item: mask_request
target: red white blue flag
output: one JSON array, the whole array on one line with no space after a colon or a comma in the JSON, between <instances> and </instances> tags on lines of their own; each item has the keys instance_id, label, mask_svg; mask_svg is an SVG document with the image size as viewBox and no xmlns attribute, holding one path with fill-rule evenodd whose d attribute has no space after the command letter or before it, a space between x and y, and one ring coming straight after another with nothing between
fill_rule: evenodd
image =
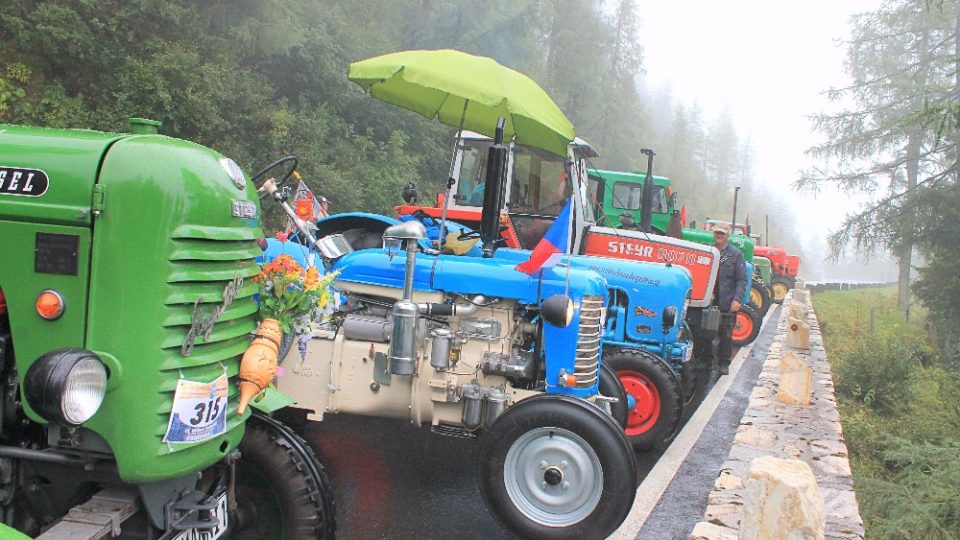
<instances>
[{"instance_id":1,"label":"red white blue flag","mask_svg":"<svg viewBox=\"0 0 960 540\"><path fill-rule=\"evenodd\" d=\"M535 247L528 260L516 266L516 270L530 275L543 268L548 268L560 261L565 254L569 253L570 247L572 204L573 199L570 197L554 223Z\"/></svg>"}]
</instances>

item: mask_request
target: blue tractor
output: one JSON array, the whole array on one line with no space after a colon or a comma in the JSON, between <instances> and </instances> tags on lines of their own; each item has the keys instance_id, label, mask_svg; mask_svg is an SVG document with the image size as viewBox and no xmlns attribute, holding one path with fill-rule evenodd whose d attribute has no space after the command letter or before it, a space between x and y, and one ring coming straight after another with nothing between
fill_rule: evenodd
<instances>
[{"instance_id":1,"label":"blue tractor","mask_svg":"<svg viewBox=\"0 0 960 540\"><path fill-rule=\"evenodd\" d=\"M604 339L607 362L617 373L628 395L628 423L626 431L635 449L648 451L669 440L681 423L683 407L691 403L705 385L706 374L692 360L693 347L691 331L684 323L691 309L709 305L718 258L714 247L641 233L597 226L587 175L587 158L597 154L584 140L576 139L569 147L566 158L525 145L511 145L506 174L508 179L501 201L500 242L512 248L532 249L557 217L566 199L574 199L572 255L567 261L575 268L589 268L602 274L610 285L608 311ZM464 133L454 154L450 186L446 194L439 196L436 207L417 205L415 189L405 190L408 205L396 208L402 220L412 215L436 226L444 214L465 226L478 227L481 211L488 211L483 198L474 195L484 185L489 161L484 157L492 139L473 133ZM494 257L525 260L525 250L499 249ZM444 248L450 236L437 230L436 246ZM377 228L372 225L357 228L351 234L368 234L360 231ZM690 269L701 275L699 291ZM664 325L662 318L670 312L670 325ZM650 256L638 261L640 254L649 252ZM340 227L330 222L331 231Z\"/></svg>"},{"instance_id":2,"label":"blue tractor","mask_svg":"<svg viewBox=\"0 0 960 540\"><path fill-rule=\"evenodd\" d=\"M636 467L632 450L623 430L627 399L614 373L603 363L610 353L603 345L610 286L599 272L571 265L555 266L532 276L516 271L511 258L446 255L422 246L428 235L419 221L400 223L353 215L341 216L336 232L329 228L337 219L321 222L319 231L312 231L294 215L275 179L266 180L261 191L277 200L300 228L312 257L337 275L333 285L343 299L324 326L315 330L301 355L293 348L282 362L286 374L278 379L278 389L292 397L308 420L322 420L326 413L348 413L401 419L446 435L479 438L478 484L485 504L498 521L512 536L565 538L606 537L628 516L636 491ZM507 147L495 143L487 156L493 162L506 160ZM503 183L493 172L487 185L495 198ZM497 211L484 216L486 227L496 229Z\"/></svg>"},{"instance_id":3,"label":"blue tractor","mask_svg":"<svg viewBox=\"0 0 960 540\"><path fill-rule=\"evenodd\" d=\"M608 284L608 298L603 333L606 363L617 375L626 392L626 401L612 406L615 414L626 418L625 431L634 448L644 451L660 446L674 435L682 419L684 405L693 399L697 377L692 361L693 345L690 333L683 323L692 284L690 273L682 267L661 264L574 255L565 257L562 263L572 268L600 273ZM331 216L317 223L319 237L340 233L354 246L361 249L380 246L386 228L399 224L401 220L375 214L349 213ZM493 258L517 264L530 257L530 250L501 248L494 251ZM449 221L445 228L454 236L471 236L471 229ZM481 257L482 250L476 243L462 250L464 257ZM419 220L427 223L430 231L440 233L435 221L421 216ZM421 241L421 247L430 251L436 237ZM282 248L278 243L271 241L271 251L276 252Z\"/></svg>"}]
</instances>

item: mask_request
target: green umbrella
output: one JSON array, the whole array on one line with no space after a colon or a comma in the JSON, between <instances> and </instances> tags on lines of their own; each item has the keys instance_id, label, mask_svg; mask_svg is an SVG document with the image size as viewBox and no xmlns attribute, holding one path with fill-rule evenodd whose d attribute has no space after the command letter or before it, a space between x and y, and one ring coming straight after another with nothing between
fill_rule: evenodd
<instances>
[{"instance_id":1,"label":"green umbrella","mask_svg":"<svg viewBox=\"0 0 960 540\"><path fill-rule=\"evenodd\" d=\"M453 50L397 52L353 63L349 66L348 78L362 87L373 97L414 111L428 118L437 118L442 123L493 137L498 119L502 116L506 121L504 139L516 138L517 143L537 147L563 156L567 155L567 146L575 136L573 126L545 91L529 77L499 64L494 60Z\"/></svg>"}]
</instances>

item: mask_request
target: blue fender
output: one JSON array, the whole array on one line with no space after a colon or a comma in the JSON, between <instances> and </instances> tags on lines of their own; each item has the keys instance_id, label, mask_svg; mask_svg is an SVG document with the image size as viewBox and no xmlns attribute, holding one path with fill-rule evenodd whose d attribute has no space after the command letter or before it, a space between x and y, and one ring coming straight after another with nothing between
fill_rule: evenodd
<instances>
[{"instance_id":1,"label":"blue fender","mask_svg":"<svg viewBox=\"0 0 960 540\"><path fill-rule=\"evenodd\" d=\"M435 248L439 244L440 234L439 222L431 218L419 219L413 216L403 216L399 219L383 215L363 212L354 212L333 215L317 221L318 233L318 238L332 234L358 230L382 234L387 227L411 220L418 220L423 222L429 236L418 244L425 249ZM372 246L370 237L361 243L356 242L356 237L348 238L352 246L356 250L382 247L382 240ZM451 232L467 230L472 230L463 225L449 220L446 225L446 229ZM465 255L479 257L483 254L478 245L474 245Z\"/></svg>"},{"instance_id":2,"label":"blue fender","mask_svg":"<svg viewBox=\"0 0 960 540\"><path fill-rule=\"evenodd\" d=\"M306 246L295 241L290 241L282 242L274 238L266 238L267 246L262 255L255 260L260 264L269 263L281 255L287 255L294 259L301 267L306 268L314 265L316 258L315 254Z\"/></svg>"},{"instance_id":3,"label":"blue fender","mask_svg":"<svg viewBox=\"0 0 960 540\"><path fill-rule=\"evenodd\" d=\"M746 262L746 284L744 296L740 303L747 305L750 301L750 293L754 269L754 265L750 262Z\"/></svg>"}]
</instances>

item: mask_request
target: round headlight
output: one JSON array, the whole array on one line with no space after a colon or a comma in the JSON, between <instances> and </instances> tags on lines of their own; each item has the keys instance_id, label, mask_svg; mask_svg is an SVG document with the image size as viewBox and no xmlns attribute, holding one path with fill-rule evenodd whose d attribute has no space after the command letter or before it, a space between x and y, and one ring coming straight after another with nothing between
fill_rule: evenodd
<instances>
[{"instance_id":1,"label":"round headlight","mask_svg":"<svg viewBox=\"0 0 960 540\"><path fill-rule=\"evenodd\" d=\"M100 361L94 358L87 357L82 359L73 366L67 375L64 389L61 400L61 409L64 418L68 423L79 425L90 419L97 411L102 403L105 394L107 379L105 367Z\"/></svg>"},{"instance_id":2,"label":"round headlight","mask_svg":"<svg viewBox=\"0 0 960 540\"><path fill-rule=\"evenodd\" d=\"M541 308L541 312L544 320L552 325L563 328L569 325L573 318L574 312L574 305L571 299L564 295L558 294L545 299L542 303Z\"/></svg>"},{"instance_id":3,"label":"round headlight","mask_svg":"<svg viewBox=\"0 0 960 540\"><path fill-rule=\"evenodd\" d=\"M31 407L48 421L73 425L79 425L87 421L99 410L105 395L107 383L107 370L97 355L84 349L59 349L43 355L28 369L24 382L24 393Z\"/></svg>"}]
</instances>

